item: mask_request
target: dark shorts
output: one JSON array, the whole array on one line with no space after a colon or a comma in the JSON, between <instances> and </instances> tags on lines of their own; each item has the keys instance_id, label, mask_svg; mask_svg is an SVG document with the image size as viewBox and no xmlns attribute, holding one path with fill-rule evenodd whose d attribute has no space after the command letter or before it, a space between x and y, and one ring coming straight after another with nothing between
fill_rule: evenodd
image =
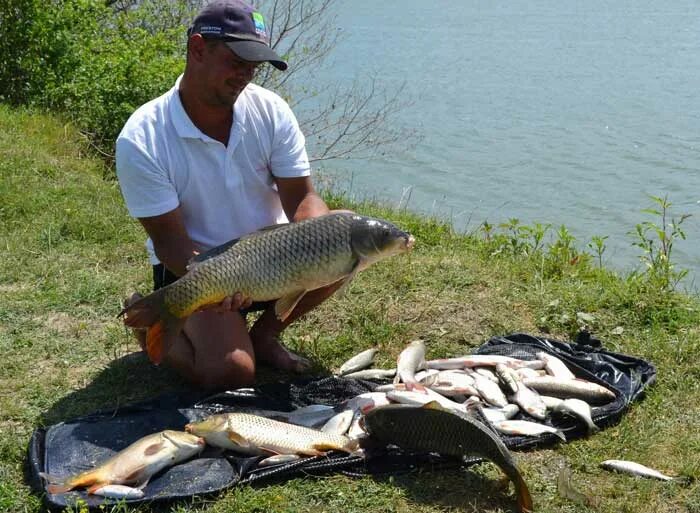
<instances>
[{"instance_id":1,"label":"dark shorts","mask_svg":"<svg viewBox=\"0 0 700 513\"><path fill-rule=\"evenodd\" d=\"M172 283L179 278L171 272L162 264L153 265L153 273L154 291L166 286ZM275 302L273 301L268 301L264 302L253 302L249 308L239 310L242 315L247 315L248 313L265 310Z\"/></svg>"}]
</instances>

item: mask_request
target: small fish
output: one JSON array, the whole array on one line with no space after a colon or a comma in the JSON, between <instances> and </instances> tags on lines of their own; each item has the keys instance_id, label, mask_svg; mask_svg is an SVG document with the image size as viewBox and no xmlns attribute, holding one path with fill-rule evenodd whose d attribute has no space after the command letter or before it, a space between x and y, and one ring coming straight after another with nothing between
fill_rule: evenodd
<instances>
[{"instance_id":1,"label":"small fish","mask_svg":"<svg viewBox=\"0 0 700 513\"><path fill-rule=\"evenodd\" d=\"M608 470L613 470L642 477L651 478L667 481L671 481L679 479L665 475L658 471L638 463L632 461L620 460L606 460L601 462L600 466Z\"/></svg>"},{"instance_id":2,"label":"small fish","mask_svg":"<svg viewBox=\"0 0 700 513\"><path fill-rule=\"evenodd\" d=\"M392 401L399 403L417 406L421 406L432 402L436 402L444 409L461 413L466 413L466 407L462 404L453 401L427 389L424 393L416 391L402 390L396 390L387 392L387 397Z\"/></svg>"},{"instance_id":3,"label":"small fish","mask_svg":"<svg viewBox=\"0 0 700 513\"><path fill-rule=\"evenodd\" d=\"M501 355L480 355L476 354L464 356L444 359L430 360L426 362L426 367L430 369L442 369L442 370L471 368L483 366L495 367L499 362L514 369L525 367L527 368L538 369L544 368L544 362L537 360L523 360Z\"/></svg>"},{"instance_id":4,"label":"small fish","mask_svg":"<svg viewBox=\"0 0 700 513\"><path fill-rule=\"evenodd\" d=\"M563 402L563 399L555 397L544 395L540 395L540 397L548 410L552 410L558 406L559 404Z\"/></svg>"},{"instance_id":5,"label":"small fish","mask_svg":"<svg viewBox=\"0 0 700 513\"><path fill-rule=\"evenodd\" d=\"M265 467L287 463L288 463L300 460L302 456L295 454L279 454L265 458L258 462L258 467Z\"/></svg>"},{"instance_id":6,"label":"small fish","mask_svg":"<svg viewBox=\"0 0 700 513\"><path fill-rule=\"evenodd\" d=\"M547 408L539 393L524 384L522 380L513 370L510 375L516 388L516 392L509 396L509 400L517 405L531 416L539 420L545 420Z\"/></svg>"},{"instance_id":7,"label":"small fish","mask_svg":"<svg viewBox=\"0 0 700 513\"><path fill-rule=\"evenodd\" d=\"M354 410L348 409L337 414L326 422L321 428L321 431L339 435L344 435L349 429L355 414Z\"/></svg>"},{"instance_id":8,"label":"small fish","mask_svg":"<svg viewBox=\"0 0 700 513\"><path fill-rule=\"evenodd\" d=\"M337 413L332 406L313 404L299 408L290 412L266 412L262 416L297 425L312 428L320 427Z\"/></svg>"},{"instance_id":9,"label":"small fish","mask_svg":"<svg viewBox=\"0 0 700 513\"><path fill-rule=\"evenodd\" d=\"M422 385L415 379L415 374L425 363L424 359L426 350L424 342L421 339L410 342L408 345L399 355L397 361L397 374L394 381L396 383L401 382L409 386L409 389L413 387L421 389Z\"/></svg>"},{"instance_id":10,"label":"small fish","mask_svg":"<svg viewBox=\"0 0 700 513\"><path fill-rule=\"evenodd\" d=\"M51 494L59 494L78 488L87 488L88 493L93 493L107 485L126 485L144 488L152 476L164 468L174 465L191 457L200 452L204 447L204 440L197 436L179 431L165 430L142 438L127 447L102 463L94 469L70 477L62 478L44 473L39 474L48 481L47 491Z\"/></svg>"},{"instance_id":11,"label":"small fish","mask_svg":"<svg viewBox=\"0 0 700 513\"><path fill-rule=\"evenodd\" d=\"M462 386L444 382L438 382L429 386L429 389L447 397L470 396L477 396L480 394L473 385Z\"/></svg>"},{"instance_id":12,"label":"small fish","mask_svg":"<svg viewBox=\"0 0 700 513\"><path fill-rule=\"evenodd\" d=\"M590 403L606 403L614 400L616 396L612 391L605 387L592 382L580 379L564 379L551 376L543 376L536 378L527 378L523 379L523 383L541 394L564 398L578 398Z\"/></svg>"},{"instance_id":13,"label":"small fish","mask_svg":"<svg viewBox=\"0 0 700 513\"><path fill-rule=\"evenodd\" d=\"M116 499L138 499L143 498L145 494L142 489L130 487L130 486L115 484L108 485L104 485L96 489L93 489L91 493L102 497Z\"/></svg>"},{"instance_id":14,"label":"small fish","mask_svg":"<svg viewBox=\"0 0 700 513\"><path fill-rule=\"evenodd\" d=\"M428 386L434 383L438 380L440 371L435 369L427 369L419 371L415 375L415 379L424 386Z\"/></svg>"},{"instance_id":15,"label":"small fish","mask_svg":"<svg viewBox=\"0 0 700 513\"><path fill-rule=\"evenodd\" d=\"M508 401L505 395L502 391L497 383L475 372L472 376L475 382L474 386L483 400L495 406L502 407L507 405Z\"/></svg>"},{"instance_id":16,"label":"small fish","mask_svg":"<svg viewBox=\"0 0 700 513\"><path fill-rule=\"evenodd\" d=\"M205 439L208 444L226 449L231 449L246 454L257 455L269 453L282 454L322 455L331 450L336 450L350 453L355 450L357 443L344 436L336 435L305 427L244 413L225 413L211 416L200 422L187 424L184 430Z\"/></svg>"},{"instance_id":17,"label":"small fish","mask_svg":"<svg viewBox=\"0 0 700 513\"><path fill-rule=\"evenodd\" d=\"M472 372L479 374L484 377L495 383L499 383L499 380L494 371L484 367L475 367Z\"/></svg>"},{"instance_id":18,"label":"small fish","mask_svg":"<svg viewBox=\"0 0 700 513\"><path fill-rule=\"evenodd\" d=\"M392 369L366 369L349 373L342 376L346 378L357 379L366 379L370 380L381 379L393 378L396 374L396 368Z\"/></svg>"},{"instance_id":19,"label":"small fish","mask_svg":"<svg viewBox=\"0 0 700 513\"><path fill-rule=\"evenodd\" d=\"M530 436L537 436L544 433L551 433L562 439L563 441L567 441L564 435L560 430L550 426L534 422L519 420L506 420L492 424L500 432L511 435Z\"/></svg>"},{"instance_id":20,"label":"small fish","mask_svg":"<svg viewBox=\"0 0 700 513\"><path fill-rule=\"evenodd\" d=\"M586 426L589 434L599 431L598 426L593 422L591 414L591 408L589 404L579 399L571 398L562 401L553 408L553 412L565 414L576 417L582 421Z\"/></svg>"},{"instance_id":21,"label":"small fish","mask_svg":"<svg viewBox=\"0 0 700 513\"><path fill-rule=\"evenodd\" d=\"M500 363L495 366L495 373L499 382L508 394L515 394L518 389L518 384L519 378L516 371Z\"/></svg>"},{"instance_id":22,"label":"small fish","mask_svg":"<svg viewBox=\"0 0 700 513\"><path fill-rule=\"evenodd\" d=\"M575 379L576 377L568 368L564 362L558 358L543 351L536 353L536 357L544 362L547 373L553 376L564 379Z\"/></svg>"},{"instance_id":23,"label":"small fish","mask_svg":"<svg viewBox=\"0 0 700 513\"><path fill-rule=\"evenodd\" d=\"M371 366L378 351L378 348L370 348L352 357L342 364L338 371L338 375L342 376L365 369Z\"/></svg>"},{"instance_id":24,"label":"small fish","mask_svg":"<svg viewBox=\"0 0 700 513\"><path fill-rule=\"evenodd\" d=\"M475 456L484 458L496 464L513 482L515 487L519 512L533 512L533 502L527 486L511 454L497 435L489 428L470 415L453 413L445 410L434 402L418 408L404 405L391 405L378 408L367 414L364 419L365 426L371 438L386 444L393 444L405 449L432 452L459 457Z\"/></svg>"},{"instance_id":25,"label":"small fish","mask_svg":"<svg viewBox=\"0 0 700 513\"><path fill-rule=\"evenodd\" d=\"M343 411L348 409L357 412L366 412L378 406L390 404L385 392L376 390L378 391L362 393L341 403L340 407Z\"/></svg>"}]
</instances>

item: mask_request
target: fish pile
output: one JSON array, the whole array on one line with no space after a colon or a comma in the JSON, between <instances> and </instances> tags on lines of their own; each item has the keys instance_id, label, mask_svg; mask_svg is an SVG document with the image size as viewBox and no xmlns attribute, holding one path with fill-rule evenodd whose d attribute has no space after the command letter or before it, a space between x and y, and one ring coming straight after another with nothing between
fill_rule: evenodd
<instances>
[{"instance_id":1,"label":"fish pile","mask_svg":"<svg viewBox=\"0 0 700 513\"><path fill-rule=\"evenodd\" d=\"M149 358L158 365L167 354L182 330L186 320L192 313L209 305L219 304L226 297L238 293L255 301L275 301L275 313L280 320L285 320L307 292L342 281L345 286L361 271L376 262L411 249L415 242L412 236L386 221L345 212L337 212L310 219L268 227L222 245L195 257L188 266L187 273L175 282L152 293L125 307L119 314L125 316L124 323L133 328L147 328L146 347Z\"/></svg>"},{"instance_id":2,"label":"fish pile","mask_svg":"<svg viewBox=\"0 0 700 513\"><path fill-rule=\"evenodd\" d=\"M501 355L468 355L452 358L425 360L426 347L422 340L414 340L399 354L395 369L370 369L377 351L373 349L366 350L344 363L337 372L339 376L358 379L385 379L394 377L394 383L378 386L366 396L365 401L372 400L375 407L387 403L422 405L435 401L445 409L460 414L471 413L476 407L496 430L507 435L534 436L551 433L565 441L564 434L558 429L544 422L551 414L571 417L584 425L589 434L599 430L592 418L592 407L613 401L616 397L613 391L597 383L577 378L562 360L543 351L537 352L534 360L523 360ZM364 405L363 414L370 408Z\"/></svg>"},{"instance_id":3,"label":"fish pile","mask_svg":"<svg viewBox=\"0 0 700 513\"><path fill-rule=\"evenodd\" d=\"M246 408L235 412L214 414L184 426L184 432L167 430L144 437L89 471L65 478L41 474L48 482L47 492L55 494L86 487L88 493L122 499L142 499L144 488L155 473L196 455L207 445L259 457L258 467L277 465L334 451L364 457L365 438L404 448L455 456L478 456L494 462L515 484L519 511L532 511L532 501L526 485L506 447L494 431L512 435L538 436L543 433L552 433L564 439L564 435L556 428L543 423L550 411L576 418L592 432L598 429L591 417L591 406L616 399L614 393L601 385L576 378L562 361L544 352L537 354L535 360L523 360L497 355L474 355L425 361L425 342L415 339L399 354L395 369L369 369L377 353L375 348L366 350L344 363L338 374L350 378L395 380L333 405L312 404L289 412Z\"/></svg>"}]
</instances>

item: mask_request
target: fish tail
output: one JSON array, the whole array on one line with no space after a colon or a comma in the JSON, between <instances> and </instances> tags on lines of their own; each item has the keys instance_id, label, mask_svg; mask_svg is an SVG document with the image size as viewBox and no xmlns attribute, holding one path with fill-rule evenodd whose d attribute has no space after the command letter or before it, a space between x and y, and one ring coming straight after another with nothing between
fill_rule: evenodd
<instances>
[{"instance_id":1,"label":"fish tail","mask_svg":"<svg viewBox=\"0 0 700 513\"><path fill-rule=\"evenodd\" d=\"M186 319L180 319L166 312L162 318L148 328L146 338L146 350L150 360L155 364L159 365L172 347L174 343L184 326Z\"/></svg>"},{"instance_id":2,"label":"fish tail","mask_svg":"<svg viewBox=\"0 0 700 513\"><path fill-rule=\"evenodd\" d=\"M506 474L514 483L517 499L518 513L532 513L534 510L533 501L526 482L517 468L514 466L511 468L506 468L502 467L502 469Z\"/></svg>"},{"instance_id":3,"label":"fish tail","mask_svg":"<svg viewBox=\"0 0 700 513\"><path fill-rule=\"evenodd\" d=\"M64 493L79 487L89 486L97 481L97 477L94 472L87 472L69 479L63 479L44 473L38 474L49 483L46 489L50 494L57 494Z\"/></svg>"},{"instance_id":4,"label":"fish tail","mask_svg":"<svg viewBox=\"0 0 700 513\"><path fill-rule=\"evenodd\" d=\"M134 328L147 328L146 341L146 351L151 361L157 365L161 363L184 326L185 318L179 318L170 313L165 303L165 298L168 286L155 291L124 308L118 315L123 316L125 325Z\"/></svg>"},{"instance_id":5,"label":"fish tail","mask_svg":"<svg viewBox=\"0 0 700 513\"><path fill-rule=\"evenodd\" d=\"M534 511L534 507L532 498L526 483L520 474L518 474L519 480L514 481L517 497L517 501L518 511L521 513L531 513Z\"/></svg>"},{"instance_id":6,"label":"fish tail","mask_svg":"<svg viewBox=\"0 0 700 513\"><path fill-rule=\"evenodd\" d=\"M168 287L164 287L155 291L148 295L123 308L117 316L124 316L124 324L133 328L148 328L152 326L161 319L162 313L166 310L165 303L165 295Z\"/></svg>"},{"instance_id":7,"label":"fish tail","mask_svg":"<svg viewBox=\"0 0 700 513\"><path fill-rule=\"evenodd\" d=\"M65 483L63 479L54 476L43 472L39 472L39 476L44 479L48 483L46 489L49 493L54 495L57 494L64 493L71 490L73 487Z\"/></svg>"}]
</instances>

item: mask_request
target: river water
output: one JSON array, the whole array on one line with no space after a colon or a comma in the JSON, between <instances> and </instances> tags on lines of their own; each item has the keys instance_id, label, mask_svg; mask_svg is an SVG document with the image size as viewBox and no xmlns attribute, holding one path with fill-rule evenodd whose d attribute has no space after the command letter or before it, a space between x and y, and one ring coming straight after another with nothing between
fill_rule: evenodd
<instances>
[{"instance_id":1,"label":"river water","mask_svg":"<svg viewBox=\"0 0 700 513\"><path fill-rule=\"evenodd\" d=\"M409 209L450 219L458 230L475 230L484 220L495 225L516 217L521 223L565 224L582 250L593 236L608 236L604 264L625 272L639 267L640 251L629 232L640 222L660 220L641 211L654 206L648 195L665 196L672 202L671 215L693 214L683 225L688 239L675 244L673 261L691 271L690 286L700 270L700 4L695 0L650 1L646 0L528 0L490 1L352 0L337 3L335 24L343 36L317 77L322 81L346 82L376 75L378 84L390 91L404 86L413 104L397 113L396 126L415 132L420 141L373 160L335 161L325 166L340 188L358 197L372 197L398 204L402 197Z\"/></svg>"}]
</instances>

